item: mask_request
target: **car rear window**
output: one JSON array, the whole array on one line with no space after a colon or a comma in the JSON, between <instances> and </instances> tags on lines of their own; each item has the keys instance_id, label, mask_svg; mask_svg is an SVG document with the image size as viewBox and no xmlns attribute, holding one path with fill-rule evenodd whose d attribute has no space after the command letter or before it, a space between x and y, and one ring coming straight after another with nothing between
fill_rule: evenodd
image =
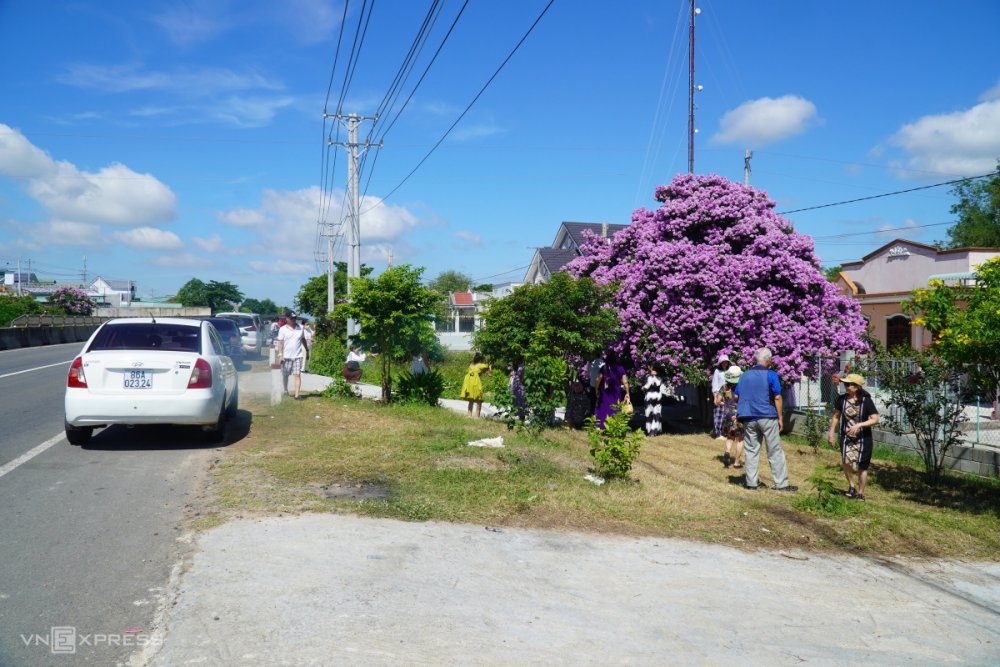
<instances>
[{"instance_id":1,"label":"car rear window","mask_svg":"<svg viewBox=\"0 0 1000 667\"><path fill-rule=\"evenodd\" d=\"M158 350L188 352L201 352L201 327L160 323L123 323L106 325L100 329L87 351L118 350Z\"/></svg>"},{"instance_id":2,"label":"car rear window","mask_svg":"<svg viewBox=\"0 0 1000 667\"><path fill-rule=\"evenodd\" d=\"M229 319L219 317L221 318L213 318L206 320L213 324L220 332L232 334L239 334L238 328L236 323Z\"/></svg>"},{"instance_id":3,"label":"car rear window","mask_svg":"<svg viewBox=\"0 0 1000 667\"><path fill-rule=\"evenodd\" d=\"M231 320L236 322L238 327L242 328L247 327L253 326L254 322L253 318L246 316L238 316L226 315L224 316L219 316L225 319Z\"/></svg>"}]
</instances>

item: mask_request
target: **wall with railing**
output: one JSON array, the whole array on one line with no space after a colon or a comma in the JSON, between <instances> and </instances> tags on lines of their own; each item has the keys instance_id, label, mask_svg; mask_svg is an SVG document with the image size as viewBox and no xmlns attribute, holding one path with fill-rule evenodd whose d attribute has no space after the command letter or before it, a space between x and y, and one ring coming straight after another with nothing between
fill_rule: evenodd
<instances>
[{"instance_id":1,"label":"wall with railing","mask_svg":"<svg viewBox=\"0 0 1000 667\"><path fill-rule=\"evenodd\" d=\"M13 319L11 327L0 328L0 350L79 342L85 342L106 318L77 316L63 317L43 315L27 315Z\"/></svg>"},{"instance_id":2,"label":"wall with railing","mask_svg":"<svg viewBox=\"0 0 1000 667\"><path fill-rule=\"evenodd\" d=\"M951 399L960 404L966 418L961 426L962 436L960 444L955 447L946 459L946 467L987 476L1000 475L1000 411L997 404L997 392L963 392L961 398L951 388ZM851 361L848 357L838 358L815 356L806 374L788 387L793 415L789 421L797 431L805 429L805 416L811 413L828 418L832 415L834 400L841 391L833 379L833 373L839 371L844 375L851 372ZM889 403L890 393L881 385L878 372L870 372L865 378L865 387L882 415L893 415L904 427L904 433L898 436L883 426L873 428L874 440L902 449L917 451L912 433L906 433L904 415ZM914 361L907 359L895 359L888 363L912 365ZM956 375L964 375L965 369L955 369Z\"/></svg>"}]
</instances>

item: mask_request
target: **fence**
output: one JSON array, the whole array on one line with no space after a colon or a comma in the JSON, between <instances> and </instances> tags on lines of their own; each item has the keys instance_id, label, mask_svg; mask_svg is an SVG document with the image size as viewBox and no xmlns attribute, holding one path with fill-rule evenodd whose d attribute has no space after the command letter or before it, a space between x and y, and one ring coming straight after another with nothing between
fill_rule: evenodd
<instances>
[{"instance_id":1,"label":"fence","mask_svg":"<svg viewBox=\"0 0 1000 667\"><path fill-rule=\"evenodd\" d=\"M11 327L16 328L36 327L51 326L55 327L74 326L96 326L101 324L109 318L100 317L80 316L59 316L37 315L24 315L14 319L11 323Z\"/></svg>"},{"instance_id":2,"label":"fence","mask_svg":"<svg viewBox=\"0 0 1000 667\"><path fill-rule=\"evenodd\" d=\"M985 446L1000 449L1000 422L997 403L997 390L973 390L969 379L981 368L951 368L955 380L940 389L948 394L949 401L961 405L966 419L961 428L963 433L962 444L971 447ZM828 417L832 415L833 402L843 390L833 377L836 372L843 375L852 372L853 359L816 356L811 361L807 374L791 385L791 400L793 411L802 414L818 414ZM878 365L866 360L866 369L860 372L865 378L865 388L871 395L881 415L890 414L905 426L905 416L892 404L891 395L881 384ZM913 359L897 358L887 362L897 367L903 365L914 372L920 371ZM888 431L876 425L875 430Z\"/></svg>"}]
</instances>

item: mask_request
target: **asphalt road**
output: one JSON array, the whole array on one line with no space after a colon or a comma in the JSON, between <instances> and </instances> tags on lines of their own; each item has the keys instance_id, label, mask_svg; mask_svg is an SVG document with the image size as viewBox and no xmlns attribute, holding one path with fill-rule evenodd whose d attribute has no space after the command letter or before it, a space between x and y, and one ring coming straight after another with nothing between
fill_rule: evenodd
<instances>
[{"instance_id":1,"label":"asphalt road","mask_svg":"<svg viewBox=\"0 0 1000 667\"><path fill-rule=\"evenodd\" d=\"M124 665L145 641L160 597L185 546L178 539L186 505L197 487L197 479L217 453L217 447L203 444L197 428L113 427L96 432L89 446L73 447L63 439L63 393L68 367L81 343L0 352L0 665ZM225 444L244 436L249 427L250 414L243 411L229 427ZM15 467L17 460L47 443L55 443ZM54 653L53 640L68 653Z\"/></svg>"}]
</instances>

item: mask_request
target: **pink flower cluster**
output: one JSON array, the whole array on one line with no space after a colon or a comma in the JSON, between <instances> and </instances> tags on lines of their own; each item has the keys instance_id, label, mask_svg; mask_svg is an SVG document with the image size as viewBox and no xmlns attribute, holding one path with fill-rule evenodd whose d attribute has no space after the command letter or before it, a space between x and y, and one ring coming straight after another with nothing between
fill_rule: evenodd
<instances>
[{"instance_id":1,"label":"pink flower cluster","mask_svg":"<svg viewBox=\"0 0 1000 667\"><path fill-rule=\"evenodd\" d=\"M631 225L607 240L591 235L580 256L566 267L575 276L590 276L599 282L619 284L615 303L624 335L614 349L632 358L639 369L658 362L674 380L703 380L705 372L723 352L745 365L758 347L768 346L775 356L775 368L784 381L796 379L809 369L809 357L864 349L865 324L856 301L843 295L821 274L811 238L795 232L789 222L774 212L775 204L762 192L716 175L677 175L669 185L656 187L656 199L662 203L655 211L639 209L633 213Z\"/></svg>"}]
</instances>

